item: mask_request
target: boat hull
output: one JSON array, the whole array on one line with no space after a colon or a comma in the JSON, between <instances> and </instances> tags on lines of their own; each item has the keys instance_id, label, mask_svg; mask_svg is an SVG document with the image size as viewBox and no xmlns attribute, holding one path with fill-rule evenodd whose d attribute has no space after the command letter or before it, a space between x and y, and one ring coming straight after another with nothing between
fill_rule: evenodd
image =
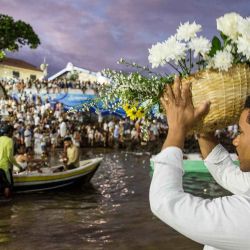
<instances>
[{"instance_id":1,"label":"boat hull","mask_svg":"<svg viewBox=\"0 0 250 250\"><path fill-rule=\"evenodd\" d=\"M183 168L185 173L194 173L209 174L209 172L206 166L205 165L201 155L197 153L193 153L195 154L186 154L185 156L185 160L183 160ZM230 154L231 158L237 166L239 163L238 158L236 154ZM153 175L154 167L154 163L152 159L150 161L150 173L151 177Z\"/></svg>"},{"instance_id":2,"label":"boat hull","mask_svg":"<svg viewBox=\"0 0 250 250\"><path fill-rule=\"evenodd\" d=\"M14 175L14 192L20 193L21 192L34 192L50 190L63 188L75 185L83 184L89 182L99 167L99 166L103 158L96 158L86 161L82 161L79 168L74 169L65 171L58 173L42 173L30 175L21 174L17 175Z\"/></svg>"}]
</instances>

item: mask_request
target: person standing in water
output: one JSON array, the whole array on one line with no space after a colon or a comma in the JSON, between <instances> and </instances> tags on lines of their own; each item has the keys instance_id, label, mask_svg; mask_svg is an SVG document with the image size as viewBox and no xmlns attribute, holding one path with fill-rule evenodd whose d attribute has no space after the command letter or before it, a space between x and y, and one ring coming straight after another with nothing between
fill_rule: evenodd
<instances>
[{"instance_id":1,"label":"person standing in water","mask_svg":"<svg viewBox=\"0 0 250 250\"><path fill-rule=\"evenodd\" d=\"M4 193L5 198L10 198L13 185L12 169L14 165L20 168L22 167L16 162L14 155L14 144L12 138L14 130L13 126L11 125L5 125L2 129L0 139L0 191Z\"/></svg>"}]
</instances>

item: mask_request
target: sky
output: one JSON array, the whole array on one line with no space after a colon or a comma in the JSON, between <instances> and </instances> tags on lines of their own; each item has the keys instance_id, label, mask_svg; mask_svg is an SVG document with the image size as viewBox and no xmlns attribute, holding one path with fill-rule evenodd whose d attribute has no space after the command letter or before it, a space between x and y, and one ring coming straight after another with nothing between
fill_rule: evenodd
<instances>
[{"instance_id":1,"label":"sky","mask_svg":"<svg viewBox=\"0 0 250 250\"><path fill-rule=\"evenodd\" d=\"M216 18L220 17L229 12L236 12L245 17L250 15L250 0L204 0L44 0L40 1L28 0L0 0L0 13L10 15L16 20L22 20L30 24L41 40L41 44L37 49L33 50L27 47L21 48L19 52L8 54L11 57L22 59L39 67L45 57L49 66L48 70L49 76L64 68L68 62L72 62L76 66L93 71L100 71L106 68L117 69L121 69L121 65L117 65L117 61L121 58L136 62L143 65L149 65L148 58L148 49L157 42L162 42L175 33L180 23L188 21L201 24L203 28L202 35L210 39L215 35L218 35L216 28Z\"/></svg>"}]
</instances>

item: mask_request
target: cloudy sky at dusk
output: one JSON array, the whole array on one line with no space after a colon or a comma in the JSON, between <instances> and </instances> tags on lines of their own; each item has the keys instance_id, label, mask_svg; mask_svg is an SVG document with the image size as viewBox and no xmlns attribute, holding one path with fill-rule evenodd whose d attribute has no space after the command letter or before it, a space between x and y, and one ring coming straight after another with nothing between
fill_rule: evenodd
<instances>
[{"instance_id":1,"label":"cloudy sky at dusk","mask_svg":"<svg viewBox=\"0 0 250 250\"><path fill-rule=\"evenodd\" d=\"M137 0L44 0L40 1L28 0L0 0L0 13L12 16L15 20L20 19L30 24L41 39L41 44L38 49L34 50L27 48L23 48L17 53L11 55L11 57L20 58L39 66L45 56L49 66L49 73L50 75L65 67L70 60L74 65L95 71L99 71L105 68L118 68L116 61L123 57L142 64L148 64L148 49L156 42L164 40L174 33L180 22L191 21L195 21L203 26L203 30L202 35L210 38L217 33L216 28L216 18L228 12L237 12L245 17L250 15L250 4L249 0Z\"/></svg>"}]
</instances>

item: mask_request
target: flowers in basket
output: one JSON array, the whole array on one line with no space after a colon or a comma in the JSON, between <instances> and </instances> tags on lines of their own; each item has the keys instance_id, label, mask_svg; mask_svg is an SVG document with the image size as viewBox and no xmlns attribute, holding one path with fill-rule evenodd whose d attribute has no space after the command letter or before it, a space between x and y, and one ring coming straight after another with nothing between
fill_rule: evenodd
<instances>
[{"instance_id":1,"label":"flowers in basket","mask_svg":"<svg viewBox=\"0 0 250 250\"><path fill-rule=\"evenodd\" d=\"M217 28L219 32L219 37L215 36L211 41L204 37L198 35L202 30L202 26L195 22L191 23L187 22L179 26L175 35L170 36L167 40L154 44L149 50L149 54L148 59L152 67L141 66L135 63L128 62L122 59L117 63L130 67L133 70L129 73L125 71L117 71L108 69L103 71L104 75L111 80L111 83L103 86L100 90L98 100L103 102L104 107L114 109L118 107L123 107L127 114L131 119L142 118L146 120L152 118L152 109L157 106L160 107L160 98L163 93L165 84L172 83L174 73L179 74L183 79L187 78L192 81L196 78L195 86L193 85L194 90L201 78L208 78L213 74L219 77L219 82L212 77L210 81L215 81L218 86L219 90L223 86L231 88L225 84L228 80L223 79L223 75L228 75L228 79L233 79L235 82L234 76L238 73L231 70L233 68L243 64L248 73L248 67L250 60L250 18L244 18L236 13L228 13L217 19ZM207 97L212 99L212 107L220 99L227 99L219 95L216 97L214 93L209 96L209 92L204 86L199 86L198 89L206 91ZM169 72L163 74L152 70L161 66L167 66ZM238 113L232 113L233 119L229 119L226 123L224 118L219 114L220 119L224 121L221 125L233 122ZM223 104L217 104L216 110L222 107L224 114L226 109ZM250 74L245 76L250 85ZM202 100L204 100L204 92L199 94ZM235 102L235 97L242 94L236 94L231 97ZM238 110L240 106L234 105L229 104ZM211 120L219 120L216 116ZM199 74L206 71L205 75ZM162 110L158 108L158 114ZM240 100L241 105L244 100ZM193 92L193 100L195 96ZM224 116L228 116L229 113Z\"/></svg>"}]
</instances>

